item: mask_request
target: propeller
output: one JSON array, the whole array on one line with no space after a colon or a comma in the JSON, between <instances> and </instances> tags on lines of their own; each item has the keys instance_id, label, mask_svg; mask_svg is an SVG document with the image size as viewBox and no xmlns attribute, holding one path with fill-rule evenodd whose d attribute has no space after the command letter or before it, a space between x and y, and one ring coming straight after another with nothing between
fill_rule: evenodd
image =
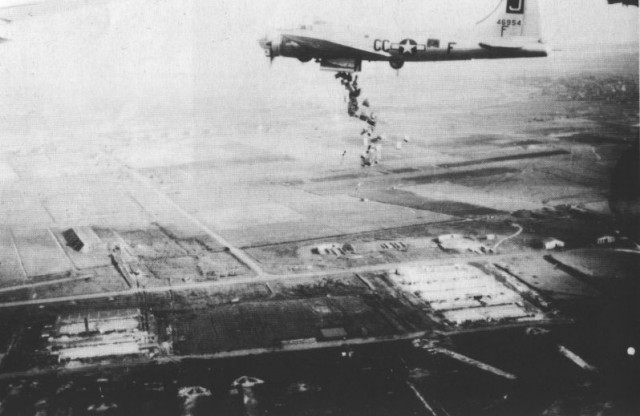
<instances>
[{"instance_id":1,"label":"propeller","mask_svg":"<svg viewBox=\"0 0 640 416\"><path fill-rule=\"evenodd\" d=\"M270 66L272 66L274 58L275 58L273 52L272 42L269 38L268 34L265 33L264 37L260 38L258 42L260 46L264 51L265 55L269 58L269 62Z\"/></svg>"},{"instance_id":2,"label":"propeller","mask_svg":"<svg viewBox=\"0 0 640 416\"><path fill-rule=\"evenodd\" d=\"M273 42L268 42L269 60L269 66L272 67L275 56L273 52L272 43Z\"/></svg>"},{"instance_id":3,"label":"propeller","mask_svg":"<svg viewBox=\"0 0 640 416\"><path fill-rule=\"evenodd\" d=\"M264 51L265 55L269 58L270 62L270 67L273 63L273 60L279 55L280 43L281 39L280 39L279 35L275 36L271 36L265 33L265 36L258 40L259 45L261 46Z\"/></svg>"}]
</instances>

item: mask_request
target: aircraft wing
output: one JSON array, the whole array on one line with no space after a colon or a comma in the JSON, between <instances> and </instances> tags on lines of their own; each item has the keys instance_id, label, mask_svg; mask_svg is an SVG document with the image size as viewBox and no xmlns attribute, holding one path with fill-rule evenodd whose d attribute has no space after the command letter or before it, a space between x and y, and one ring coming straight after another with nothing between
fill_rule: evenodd
<instances>
[{"instance_id":1,"label":"aircraft wing","mask_svg":"<svg viewBox=\"0 0 640 416\"><path fill-rule=\"evenodd\" d=\"M89 6L104 4L112 0L0 0L0 23L8 24L18 20L22 20L34 17L59 13Z\"/></svg>"},{"instance_id":2,"label":"aircraft wing","mask_svg":"<svg viewBox=\"0 0 640 416\"><path fill-rule=\"evenodd\" d=\"M377 59L384 56L356 46L351 46L347 44L327 39L321 37L309 36L293 33L282 34L283 42L288 43L292 46L299 48L311 57L316 58L351 58L364 60Z\"/></svg>"},{"instance_id":3,"label":"aircraft wing","mask_svg":"<svg viewBox=\"0 0 640 416\"><path fill-rule=\"evenodd\" d=\"M608 4L612 4L621 3L625 5L626 6L633 5L638 6L639 4L638 0L608 0Z\"/></svg>"}]
</instances>

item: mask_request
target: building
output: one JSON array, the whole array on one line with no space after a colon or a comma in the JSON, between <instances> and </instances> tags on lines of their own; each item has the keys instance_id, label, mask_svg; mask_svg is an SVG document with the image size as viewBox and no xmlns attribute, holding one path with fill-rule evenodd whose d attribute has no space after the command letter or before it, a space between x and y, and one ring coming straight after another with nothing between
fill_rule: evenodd
<instances>
[{"instance_id":1,"label":"building","mask_svg":"<svg viewBox=\"0 0 640 416\"><path fill-rule=\"evenodd\" d=\"M335 243L325 243L311 248L311 253L317 255L327 255L342 256L354 253L354 247L350 244L345 244L343 245Z\"/></svg>"},{"instance_id":2,"label":"building","mask_svg":"<svg viewBox=\"0 0 640 416\"><path fill-rule=\"evenodd\" d=\"M93 250L104 245L100 239L90 227L85 226L66 229L62 234L65 240L67 246L71 247L73 250L85 253L91 252Z\"/></svg>"},{"instance_id":3,"label":"building","mask_svg":"<svg viewBox=\"0 0 640 416\"><path fill-rule=\"evenodd\" d=\"M52 356L56 356L59 362L82 361L129 356L148 356L160 349L148 318L137 308L123 309L72 313L59 316L50 331L42 334L48 343L47 348Z\"/></svg>"},{"instance_id":4,"label":"building","mask_svg":"<svg viewBox=\"0 0 640 416\"><path fill-rule=\"evenodd\" d=\"M605 245L612 244L616 242L616 236L606 235L604 236L598 237L596 241L598 245Z\"/></svg>"},{"instance_id":5,"label":"building","mask_svg":"<svg viewBox=\"0 0 640 416\"><path fill-rule=\"evenodd\" d=\"M445 241L451 240L462 239L464 235L460 234L442 234L437 237L437 241L440 243L447 242Z\"/></svg>"},{"instance_id":6,"label":"building","mask_svg":"<svg viewBox=\"0 0 640 416\"><path fill-rule=\"evenodd\" d=\"M559 248L563 248L566 244L562 241L552 237L550 237L542 240L542 247L548 250L551 250Z\"/></svg>"},{"instance_id":7,"label":"building","mask_svg":"<svg viewBox=\"0 0 640 416\"><path fill-rule=\"evenodd\" d=\"M542 318L541 312L534 308L525 306L525 301L516 289L503 283L490 274L478 268L465 263L460 264L425 266L406 266L399 269L395 275L390 275L391 279L401 288L428 303L429 307L448 321L456 325L472 324L483 322L534 320Z\"/></svg>"},{"instance_id":8,"label":"building","mask_svg":"<svg viewBox=\"0 0 640 416\"><path fill-rule=\"evenodd\" d=\"M100 333L121 332L136 330L140 325L140 319L141 313L139 309L132 308L130 309L125 309L97 311L92 311L73 313L58 316L54 329L57 334L71 336L86 333L96 332Z\"/></svg>"}]
</instances>

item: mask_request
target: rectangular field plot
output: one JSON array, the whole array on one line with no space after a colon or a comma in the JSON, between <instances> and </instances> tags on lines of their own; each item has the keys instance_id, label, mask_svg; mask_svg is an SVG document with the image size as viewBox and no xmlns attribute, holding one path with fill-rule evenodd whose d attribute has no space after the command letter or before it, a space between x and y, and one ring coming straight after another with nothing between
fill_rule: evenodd
<instances>
[{"instance_id":1,"label":"rectangular field plot","mask_svg":"<svg viewBox=\"0 0 640 416\"><path fill-rule=\"evenodd\" d=\"M381 336L398 334L398 328L382 314L369 305L360 297L347 296L343 297L326 297L309 299L224 305L187 316L178 316L173 328L178 335L178 341L174 345L177 354L203 354L234 350L275 347L302 339L326 340L326 334L345 333L347 338L367 336Z\"/></svg>"},{"instance_id":2,"label":"rectangular field plot","mask_svg":"<svg viewBox=\"0 0 640 416\"><path fill-rule=\"evenodd\" d=\"M563 296L595 296L599 293L584 282L570 275L546 260L541 256L522 256L504 261L503 267L531 287L544 292L554 297Z\"/></svg>"},{"instance_id":3,"label":"rectangular field plot","mask_svg":"<svg viewBox=\"0 0 640 416\"><path fill-rule=\"evenodd\" d=\"M15 247L13 243L13 239L10 231L6 229L0 229L0 287L9 286L16 284L21 284L26 282L26 277L21 267L19 258Z\"/></svg>"},{"instance_id":4,"label":"rectangular field plot","mask_svg":"<svg viewBox=\"0 0 640 416\"><path fill-rule=\"evenodd\" d=\"M71 270L73 266L59 245L59 243L48 229L40 229L36 230L13 230L14 241L16 245L26 272L29 277L65 272Z\"/></svg>"}]
</instances>

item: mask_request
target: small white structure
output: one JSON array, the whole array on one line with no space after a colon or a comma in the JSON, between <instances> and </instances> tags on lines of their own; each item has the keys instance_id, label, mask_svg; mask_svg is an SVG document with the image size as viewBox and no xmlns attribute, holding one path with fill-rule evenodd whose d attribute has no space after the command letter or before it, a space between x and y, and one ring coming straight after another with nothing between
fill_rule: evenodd
<instances>
[{"instance_id":1,"label":"small white structure","mask_svg":"<svg viewBox=\"0 0 640 416\"><path fill-rule=\"evenodd\" d=\"M181 399L181 407L180 416L192 416L197 414L197 404L200 398L207 397L211 397L212 395L211 391L203 387L199 386L192 386L188 387L183 387L179 389L178 394L179 399Z\"/></svg>"},{"instance_id":2,"label":"small white structure","mask_svg":"<svg viewBox=\"0 0 640 416\"><path fill-rule=\"evenodd\" d=\"M192 398L198 396L210 396L212 395L211 391L203 387L199 386L191 386L187 387L183 387L179 389L178 393L178 397L183 399L187 399Z\"/></svg>"},{"instance_id":3,"label":"small white structure","mask_svg":"<svg viewBox=\"0 0 640 416\"><path fill-rule=\"evenodd\" d=\"M542 245L545 249L550 250L552 250L558 248L563 248L566 244L562 241L552 237L551 237L543 239L542 241Z\"/></svg>"},{"instance_id":4,"label":"small white structure","mask_svg":"<svg viewBox=\"0 0 640 416\"><path fill-rule=\"evenodd\" d=\"M352 244L325 243L311 248L311 253L317 255L327 255L342 256L354 252Z\"/></svg>"},{"instance_id":5,"label":"small white structure","mask_svg":"<svg viewBox=\"0 0 640 416\"><path fill-rule=\"evenodd\" d=\"M480 254L492 252L490 248L486 247L480 242L470 237L466 237L460 234L446 234L438 236L437 241L440 246L443 250L452 250L460 253L469 252Z\"/></svg>"},{"instance_id":6,"label":"small white structure","mask_svg":"<svg viewBox=\"0 0 640 416\"><path fill-rule=\"evenodd\" d=\"M264 384L264 381L255 377L243 376L237 379L232 383L232 387L234 387L243 394L243 402L245 409L245 414L248 416L257 416L262 413L259 410L259 404L254 389L255 386Z\"/></svg>"},{"instance_id":7,"label":"small white structure","mask_svg":"<svg viewBox=\"0 0 640 416\"><path fill-rule=\"evenodd\" d=\"M59 362L63 362L75 360L80 360L98 357L111 357L132 355L136 355L141 353L138 342L122 342L124 343L108 344L97 344L60 349L57 355Z\"/></svg>"},{"instance_id":8,"label":"small white structure","mask_svg":"<svg viewBox=\"0 0 640 416\"><path fill-rule=\"evenodd\" d=\"M437 241L441 243L449 240L462 239L464 235L460 234L442 234L444 235L440 235L437 237Z\"/></svg>"},{"instance_id":9,"label":"small white structure","mask_svg":"<svg viewBox=\"0 0 640 416\"><path fill-rule=\"evenodd\" d=\"M615 243L616 239L616 237L611 235L603 235L605 236L598 237L596 241L598 245L606 245Z\"/></svg>"},{"instance_id":10,"label":"small white structure","mask_svg":"<svg viewBox=\"0 0 640 416\"><path fill-rule=\"evenodd\" d=\"M232 387L252 388L253 387L257 385L264 384L264 381L255 377L249 376L242 376L238 378L232 383Z\"/></svg>"}]
</instances>

